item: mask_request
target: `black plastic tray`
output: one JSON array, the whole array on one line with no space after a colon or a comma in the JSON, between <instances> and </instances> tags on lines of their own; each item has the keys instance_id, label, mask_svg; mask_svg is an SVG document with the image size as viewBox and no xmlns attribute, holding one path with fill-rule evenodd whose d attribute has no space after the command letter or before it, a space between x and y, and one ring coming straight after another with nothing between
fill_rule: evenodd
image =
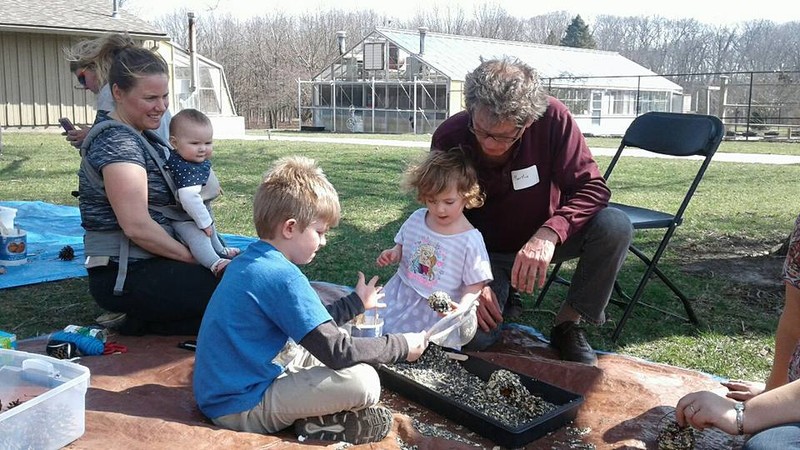
<instances>
[{"instance_id":1,"label":"black plastic tray","mask_svg":"<svg viewBox=\"0 0 800 450\"><path fill-rule=\"evenodd\" d=\"M385 387L450 419L458 424L466 427L499 445L510 448L521 447L561 427L575 418L579 407L584 401L584 397L514 371L519 376L522 383L530 392L558 406L555 410L513 428L468 406L446 397L415 381L382 365L378 371L382 382ZM504 368L476 357L470 357L466 361L458 362L468 371L486 382L495 370Z\"/></svg>"}]
</instances>

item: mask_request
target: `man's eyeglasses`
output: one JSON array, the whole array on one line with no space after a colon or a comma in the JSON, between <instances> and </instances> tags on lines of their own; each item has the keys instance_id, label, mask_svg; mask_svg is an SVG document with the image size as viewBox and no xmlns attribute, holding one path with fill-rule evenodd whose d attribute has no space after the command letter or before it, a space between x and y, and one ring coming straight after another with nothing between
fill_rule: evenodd
<instances>
[{"instance_id":1,"label":"man's eyeglasses","mask_svg":"<svg viewBox=\"0 0 800 450\"><path fill-rule=\"evenodd\" d=\"M84 67L85 68L80 68L75 74L77 79L81 86L86 87L86 81L85 72L89 69Z\"/></svg>"},{"instance_id":2,"label":"man's eyeglasses","mask_svg":"<svg viewBox=\"0 0 800 450\"><path fill-rule=\"evenodd\" d=\"M469 131L477 137L478 139L483 140L490 138L499 143L504 144L511 144L518 140L524 130L523 128L519 128L516 136L511 137L507 136L496 136L491 134L484 131L476 130L471 123L468 127Z\"/></svg>"}]
</instances>

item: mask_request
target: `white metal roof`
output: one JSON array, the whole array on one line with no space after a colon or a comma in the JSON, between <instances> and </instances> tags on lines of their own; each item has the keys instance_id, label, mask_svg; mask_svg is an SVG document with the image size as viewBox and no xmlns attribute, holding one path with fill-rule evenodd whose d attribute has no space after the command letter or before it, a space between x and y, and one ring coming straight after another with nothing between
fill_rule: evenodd
<instances>
[{"instance_id":1,"label":"white metal roof","mask_svg":"<svg viewBox=\"0 0 800 450\"><path fill-rule=\"evenodd\" d=\"M553 80L553 86L574 85L613 88L682 91L681 86L614 52L546 45L532 43L426 32L424 54L418 58L452 80L464 80L465 75L480 64L480 58L488 59L506 56L516 57L537 69L542 79L571 76L582 77L606 77L602 78L584 78L573 80ZM409 53L418 55L420 43L419 31L384 28L376 28L374 33L381 35Z\"/></svg>"}]
</instances>

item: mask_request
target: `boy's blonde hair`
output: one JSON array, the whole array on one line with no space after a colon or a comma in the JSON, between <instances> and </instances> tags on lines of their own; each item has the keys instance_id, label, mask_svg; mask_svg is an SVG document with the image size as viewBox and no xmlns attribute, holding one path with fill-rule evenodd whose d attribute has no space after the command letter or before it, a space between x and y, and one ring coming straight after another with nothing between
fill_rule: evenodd
<instances>
[{"instance_id":1,"label":"boy's blonde hair","mask_svg":"<svg viewBox=\"0 0 800 450\"><path fill-rule=\"evenodd\" d=\"M407 190L416 191L416 199L422 203L454 186L458 192L465 200L467 209L482 207L485 197L480 188L477 173L467 155L461 148L457 147L447 151L431 150L419 164L409 166L405 174L403 185Z\"/></svg>"},{"instance_id":2,"label":"boy's blonde hair","mask_svg":"<svg viewBox=\"0 0 800 450\"><path fill-rule=\"evenodd\" d=\"M315 220L323 221L330 227L337 226L340 218L340 206L337 192L314 160L306 157L294 156L279 159L265 175L255 194L253 212L254 222L257 234L262 239L271 239L276 237L283 223L290 219L295 219L302 230Z\"/></svg>"}]
</instances>

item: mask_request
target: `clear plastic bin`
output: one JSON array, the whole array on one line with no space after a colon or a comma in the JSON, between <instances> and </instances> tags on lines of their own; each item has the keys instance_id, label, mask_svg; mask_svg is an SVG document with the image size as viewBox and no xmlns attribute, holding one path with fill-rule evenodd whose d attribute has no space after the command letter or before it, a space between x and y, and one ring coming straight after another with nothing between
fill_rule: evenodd
<instances>
[{"instance_id":1,"label":"clear plastic bin","mask_svg":"<svg viewBox=\"0 0 800 450\"><path fill-rule=\"evenodd\" d=\"M57 449L65 446L82 436L85 431L85 396L89 384L90 372L88 368L65 360L61 360L42 355L0 348L0 400L2 404L0 411L0 449ZM18 406L8 409L9 404L20 401Z\"/></svg>"}]
</instances>

